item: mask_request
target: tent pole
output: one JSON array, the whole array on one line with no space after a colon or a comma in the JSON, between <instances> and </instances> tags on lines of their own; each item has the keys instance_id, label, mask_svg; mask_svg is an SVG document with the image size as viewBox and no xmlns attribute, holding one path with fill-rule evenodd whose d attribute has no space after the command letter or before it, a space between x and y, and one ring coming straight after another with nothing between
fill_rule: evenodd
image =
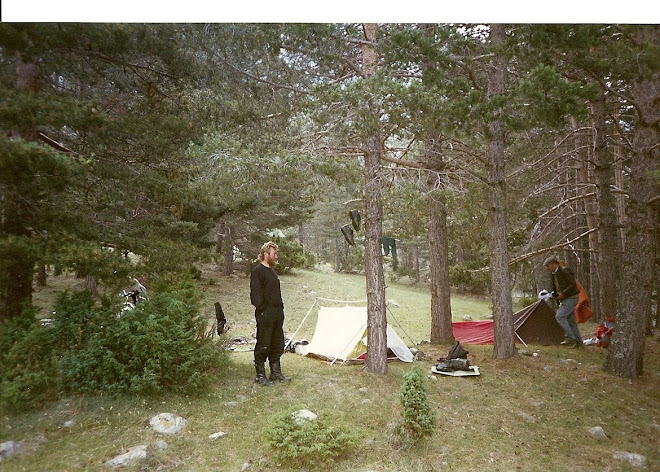
<instances>
[{"instance_id":1,"label":"tent pole","mask_svg":"<svg viewBox=\"0 0 660 472\"><path fill-rule=\"evenodd\" d=\"M312 305L296 330L292 336L284 346L284 350L286 353L286 349L295 338L296 335L306 320L309 315L312 311L318 300L316 297Z\"/></svg>"},{"instance_id":2,"label":"tent pole","mask_svg":"<svg viewBox=\"0 0 660 472\"><path fill-rule=\"evenodd\" d=\"M344 347L339 353L340 354L350 345L352 344L355 337L353 337ZM363 336L361 335L364 334L364 330L367 328L368 324L369 323L365 323L360 330L359 333L363 333L359 336ZM339 357L335 356L332 362L329 364L330 366L334 364L338 358ZM345 358L343 363L342 361L342 365L346 360Z\"/></svg>"},{"instance_id":3,"label":"tent pole","mask_svg":"<svg viewBox=\"0 0 660 472\"><path fill-rule=\"evenodd\" d=\"M398 321L391 309L390 309L388 305L387 308L390 313L394 319L397 324L398 327L404 332L411 342L413 346L416 346L417 345L411 337L401 325Z\"/></svg>"},{"instance_id":4,"label":"tent pole","mask_svg":"<svg viewBox=\"0 0 660 472\"><path fill-rule=\"evenodd\" d=\"M528 346L524 341L518 334L517 332L514 332L516 336L521 342L525 347L529 347Z\"/></svg>"}]
</instances>

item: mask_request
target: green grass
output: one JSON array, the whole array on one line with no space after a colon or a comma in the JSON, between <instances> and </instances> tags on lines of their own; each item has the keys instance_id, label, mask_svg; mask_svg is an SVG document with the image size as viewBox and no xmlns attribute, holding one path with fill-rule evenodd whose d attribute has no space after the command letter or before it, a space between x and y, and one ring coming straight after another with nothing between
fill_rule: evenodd
<instances>
[{"instance_id":1,"label":"green grass","mask_svg":"<svg viewBox=\"0 0 660 472\"><path fill-rule=\"evenodd\" d=\"M386 376L377 376L364 371L361 365L330 366L313 359L286 353L282 360L284 373L293 377L292 383L267 389L253 384L252 352L231 352L229 370L214 381L212 391L192 398L172 395L146 399L137 398L75 397L64 399L40 411L17 415L3 410L0 428L0 441L26 440L26 452L0 464L2 471L64 471L103 470L103 462L135 445L163 439L170 445L140 465L126 470L237 471L248 461L250 471L292 470L275 462L261 432L272 415L296 405L318 412L329 411L337 420L352 424L361 437L356 451L325 468L326 472L351 471L410 472L490 470L501 471L631 470L631 466L611 458L616 450L646 455L648 471L660 468L660 450L658 446L660 415L660 346L656 337L646 339L645 375L635 380L612 377L601 370L608 351L595 347L574 350L557 347L529 347L540 356L519 355L505 362L492 358L492 346L467 346L471 363L480 367L482 376L468 378L434 377L428 378L428 398L437 412L437 427L432 437L411 447L404 447L394 431L401 415L397 395L409 364L390 362ZM293 333L316 297L356 300L364 299L364 277L320 271L301 271L281 278L286 308L286 332ZM254 327L247 277L229 278L205 270L202 280L205 313L212 318L214 301L221 302L232 326L228 336L250 335ZM387 298L401 305L390 309L415 342L430 337L428 287L402 282L388 282ZM165 411L179 414L190 421L180 434L161 437L148 427L150 417ZM456 320L468 315L479 320L488 312L489 300L453 297L452 306ZM416 362L426 372L451 346L421 346L426 357ZM601 425L610 438L600 439L590 436L588 428ZM229 435L213 441L207 437L220 430ZM582 326L585 333L595 330L595 323ZM75 425L66 429L63 422L75 418ZM308 320L308 337L316 320ZM51 286L67 282L52 279Z\"/></svg>"}]
</instances>

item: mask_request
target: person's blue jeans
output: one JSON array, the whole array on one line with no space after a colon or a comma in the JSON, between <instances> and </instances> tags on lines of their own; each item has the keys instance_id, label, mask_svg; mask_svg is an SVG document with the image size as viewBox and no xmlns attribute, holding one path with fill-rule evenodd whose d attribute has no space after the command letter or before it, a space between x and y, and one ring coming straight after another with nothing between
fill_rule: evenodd
<instances>
[{"instance_id":1,"label":"person's blue jeans","mask_svg":"<svg viewBox=\"0 0 660 472\"><path fill-rule=\"evenodd\" d=\"M582 337L578 327L574 311L578 301L578 295L563 300L560 305L555 317L557 321L564 331L567 337L576 341L582 342Z\"/></svg>"}]
</instances>

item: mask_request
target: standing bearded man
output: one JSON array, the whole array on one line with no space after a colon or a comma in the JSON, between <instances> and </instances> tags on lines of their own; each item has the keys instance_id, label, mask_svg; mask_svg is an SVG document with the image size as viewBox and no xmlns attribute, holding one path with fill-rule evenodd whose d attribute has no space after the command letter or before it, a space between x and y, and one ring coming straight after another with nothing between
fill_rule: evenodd
<instances>
[{"instance_id":1,"label":"standing bearded man","mask_svg":"<svg viewBox=\"0 0 660 472\"><path fill-rule=\"evenodd\" d=\"M284 334L283 330L284 314L284 308L278 275L273 268L278 263L278 245L270 240L262 246L259 255L259 264L251 271L250 286L250 297L251 303L255 308L255 317L257 326L256 343L254 351L254 361L256 373L255 382L265 386L274 386L273 381L280 381L287 382L291 380L283 375L281 371L280 358L284 352ZM266 379L265 370L265 362L267 358L270 365L270 376Z\"/></svg>"}]
</instances>

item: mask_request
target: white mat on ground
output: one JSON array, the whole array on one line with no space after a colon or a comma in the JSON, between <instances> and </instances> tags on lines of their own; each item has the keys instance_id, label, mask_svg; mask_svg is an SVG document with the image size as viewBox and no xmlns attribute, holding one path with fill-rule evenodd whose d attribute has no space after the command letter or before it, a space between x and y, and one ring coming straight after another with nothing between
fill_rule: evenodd
<instances>
[{"instance_id":1,"label":"white mat on ground","mask_svg":"<svg viewBox=\"0 0 660 472\"><path fill-rule=\"evenodd\" d=\"M479 366L470 366L471 371L460 370L450 371L444 372L446 371L440 371L436 369L436 365L431 367L431 372L435 374L460 377L465 376L480 376Z\"/></svg>"}]
</instances>

